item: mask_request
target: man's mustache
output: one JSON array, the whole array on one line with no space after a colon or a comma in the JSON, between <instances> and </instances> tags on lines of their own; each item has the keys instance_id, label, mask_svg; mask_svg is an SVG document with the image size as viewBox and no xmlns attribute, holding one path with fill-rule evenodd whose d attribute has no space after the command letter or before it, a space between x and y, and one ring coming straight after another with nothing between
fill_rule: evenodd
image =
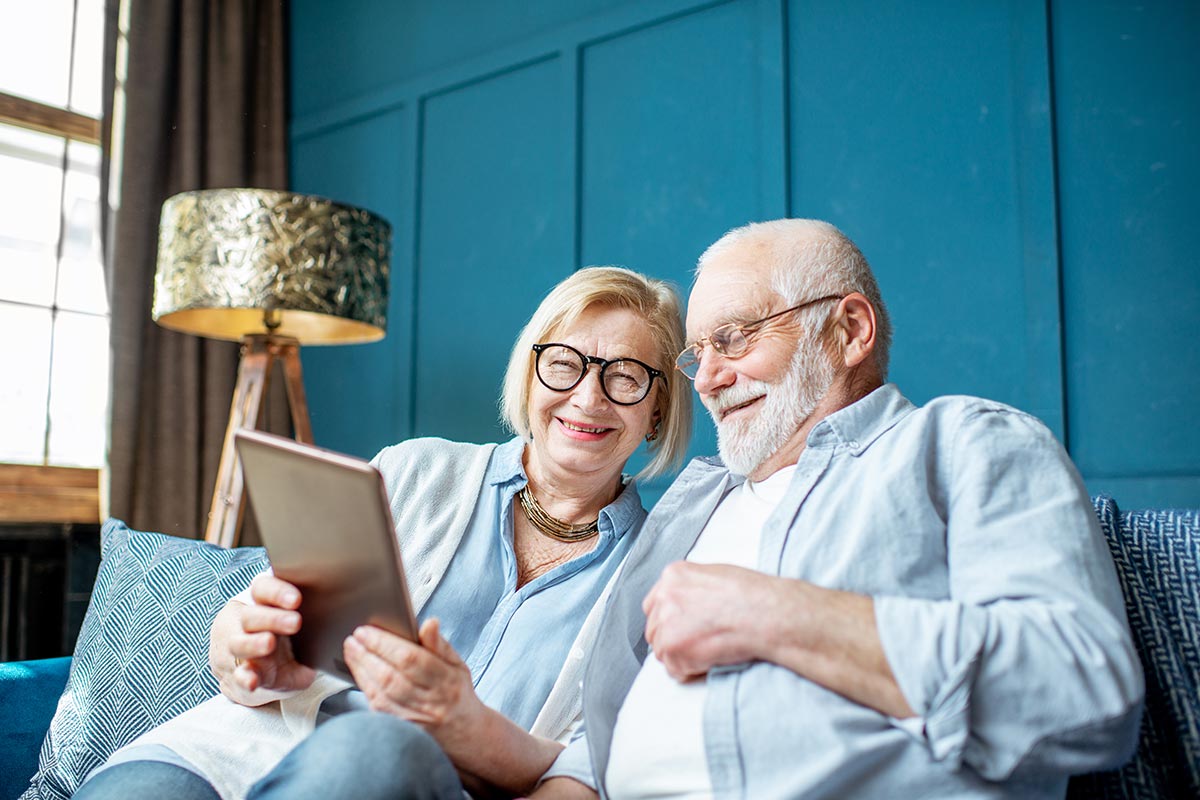
<instances>
[{"instance_id":1,"label":"man's mustache","mask_svg":"<svg viewBox=\"0 0 1200 800\"><path fill-rule=\"evenodd\" d=\"M702 401L706 409L716 422L720 422L723 415L727 410L765 395L769 393L771 386L768 382L757 380L752 380L740 384L736 384L725 389L716 394L702 397Z\"/></svg>"}]
</instances>

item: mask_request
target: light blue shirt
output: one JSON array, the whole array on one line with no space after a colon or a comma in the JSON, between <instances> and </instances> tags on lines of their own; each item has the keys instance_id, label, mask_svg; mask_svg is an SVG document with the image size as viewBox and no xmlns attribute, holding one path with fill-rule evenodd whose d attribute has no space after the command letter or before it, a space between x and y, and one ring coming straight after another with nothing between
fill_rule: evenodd
<instances>
[{"instance_id":1,"label":"light blue shirt","mask_svg":"<svg viewBox=\"0 0 1200 800\"><path fill-rule=\"evenodd\" d=\"M476 692L483 702L529 730L542 707L589 610L618 567L636 536L631 535L646 517L634 481L629 481L621 494L600 512L598 540L593 550L556 567L518 589L512 518L515 494L528 483L522 463L524 441L518 438L497 447L492 455L471 521L450 565L419 616L440 618L443 634L470 668Z\"/></svg>"},{"instance_id":2,"label":"light blue shirt","mask_svg":"<svg viewBox=\"0 0 1200 800\"><path fill-rule=\"evenodd\" d=\"M1063 798L1068 774L1109 768L1129 757L1136 742L1143 690L1141 669L1127 627L1115 570L1083 484L1065 452L1039 420L1006 406L974 398L947 396L916 409L890 384L822 420L811 432L786 495L763 527L756 565L763 572L872 596L884 654L916 718L900 721L859 705L773 663L757 662L716 669L709 674L704 719L705 753L714 793L717 798ZM641 601L666 564L684 557L721 499L743 481L715 460L697 459L681 474L650 515L608 605L584 681L585 730L560 756L547 775L568 775L595 787L605 772L616 713L647 652Z\"/></svg>"}]
</instances>

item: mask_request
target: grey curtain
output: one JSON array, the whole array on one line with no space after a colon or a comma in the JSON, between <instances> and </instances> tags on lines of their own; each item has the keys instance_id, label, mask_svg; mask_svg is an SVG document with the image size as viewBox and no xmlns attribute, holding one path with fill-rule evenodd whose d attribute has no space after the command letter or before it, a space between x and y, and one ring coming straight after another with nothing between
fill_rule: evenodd
<instances>
[{"instance_id":1,"label":"grey curtain","mask_svg":"<svg viewBox=\"0 0 1200 800\"><path fill-rule=\"evenodd\" d=\"M159 328L150 316L160 207L166 198L181 191L228 187L287 188L287 5L280 0L130 0L124 128L116 127L123 154L118 204L107 230L106 265L112 316L112 407L110 443L110 513L137 528L197 538L203 535L236 380L239 353L237 344L212 341ZM282 387L277 379L265 406L263 427L286 433L289 423ZM108 0L109 30L115 36L116 0ZM114 65L117 48L109 41L107 65Z\"/></svg>"}]
</instances>

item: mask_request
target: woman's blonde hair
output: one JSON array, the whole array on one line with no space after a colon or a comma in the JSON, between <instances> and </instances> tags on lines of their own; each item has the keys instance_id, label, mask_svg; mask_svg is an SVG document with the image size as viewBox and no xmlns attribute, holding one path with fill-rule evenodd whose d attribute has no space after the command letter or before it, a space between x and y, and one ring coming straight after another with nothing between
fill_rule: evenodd
<instances>
[{"instance_id":1,"label":"woman's blonde hair","mask_svg":"<svg viewBox=\"0 0 1200 800\"><path fill-rule=\"evenodd\" d=\"M659 414L658 437L647 445L652 458L639 474L638 478L653 478L681 465L689 442L691 430L691 388L687 380L674 366L675 358L685 345L679 294L670 284L621 267L603 266L582 268L555 286L542 302L517 337L506 371L500 403L502 419L513 432L528 440L531 436L528 407L535 362L532 346L568 327L591 307L603 307L630 310L639 316L649 328L656 348L652 366L664 373L657 395L656 408Z\"/></svg>"}]
</instances>

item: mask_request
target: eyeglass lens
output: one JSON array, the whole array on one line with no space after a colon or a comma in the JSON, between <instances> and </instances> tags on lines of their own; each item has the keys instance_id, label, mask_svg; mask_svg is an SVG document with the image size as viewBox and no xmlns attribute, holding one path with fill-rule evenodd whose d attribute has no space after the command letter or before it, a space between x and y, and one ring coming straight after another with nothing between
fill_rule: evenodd
<instances>
[{"instance_id":1,"label":"eyeglass lens","mask_svg":"<svg viewBox=\"0 0 1200 800\"><path fill-rule=\"evenodd\" d=\"M710 345L714 351L723 356L731 358L735 358L745 353L748 348L748 340L742 329L732 324L727 324L716 329L704 340L683 351L677 359L677 367L689 378L694 379L699 371L701 351L705 344Z\"/></svg>"},{"instance_id":2,"label":"eyeglass lens","mask_svg":"<svg viewBox=\"0 0 1200 800\"><path fill-rule=\"evenodd\" d=\"M567 391L578 385L585 376L589 361L580 353L572 348L562 345L547 345L537 355L536 368L539 379L549 388L556 391ZM634 404L640 401L648 394L652 377L646 367L633 360L605 361L600 368L601 385L606 397L619 404Z\"/></svg>"}]
</instances>

